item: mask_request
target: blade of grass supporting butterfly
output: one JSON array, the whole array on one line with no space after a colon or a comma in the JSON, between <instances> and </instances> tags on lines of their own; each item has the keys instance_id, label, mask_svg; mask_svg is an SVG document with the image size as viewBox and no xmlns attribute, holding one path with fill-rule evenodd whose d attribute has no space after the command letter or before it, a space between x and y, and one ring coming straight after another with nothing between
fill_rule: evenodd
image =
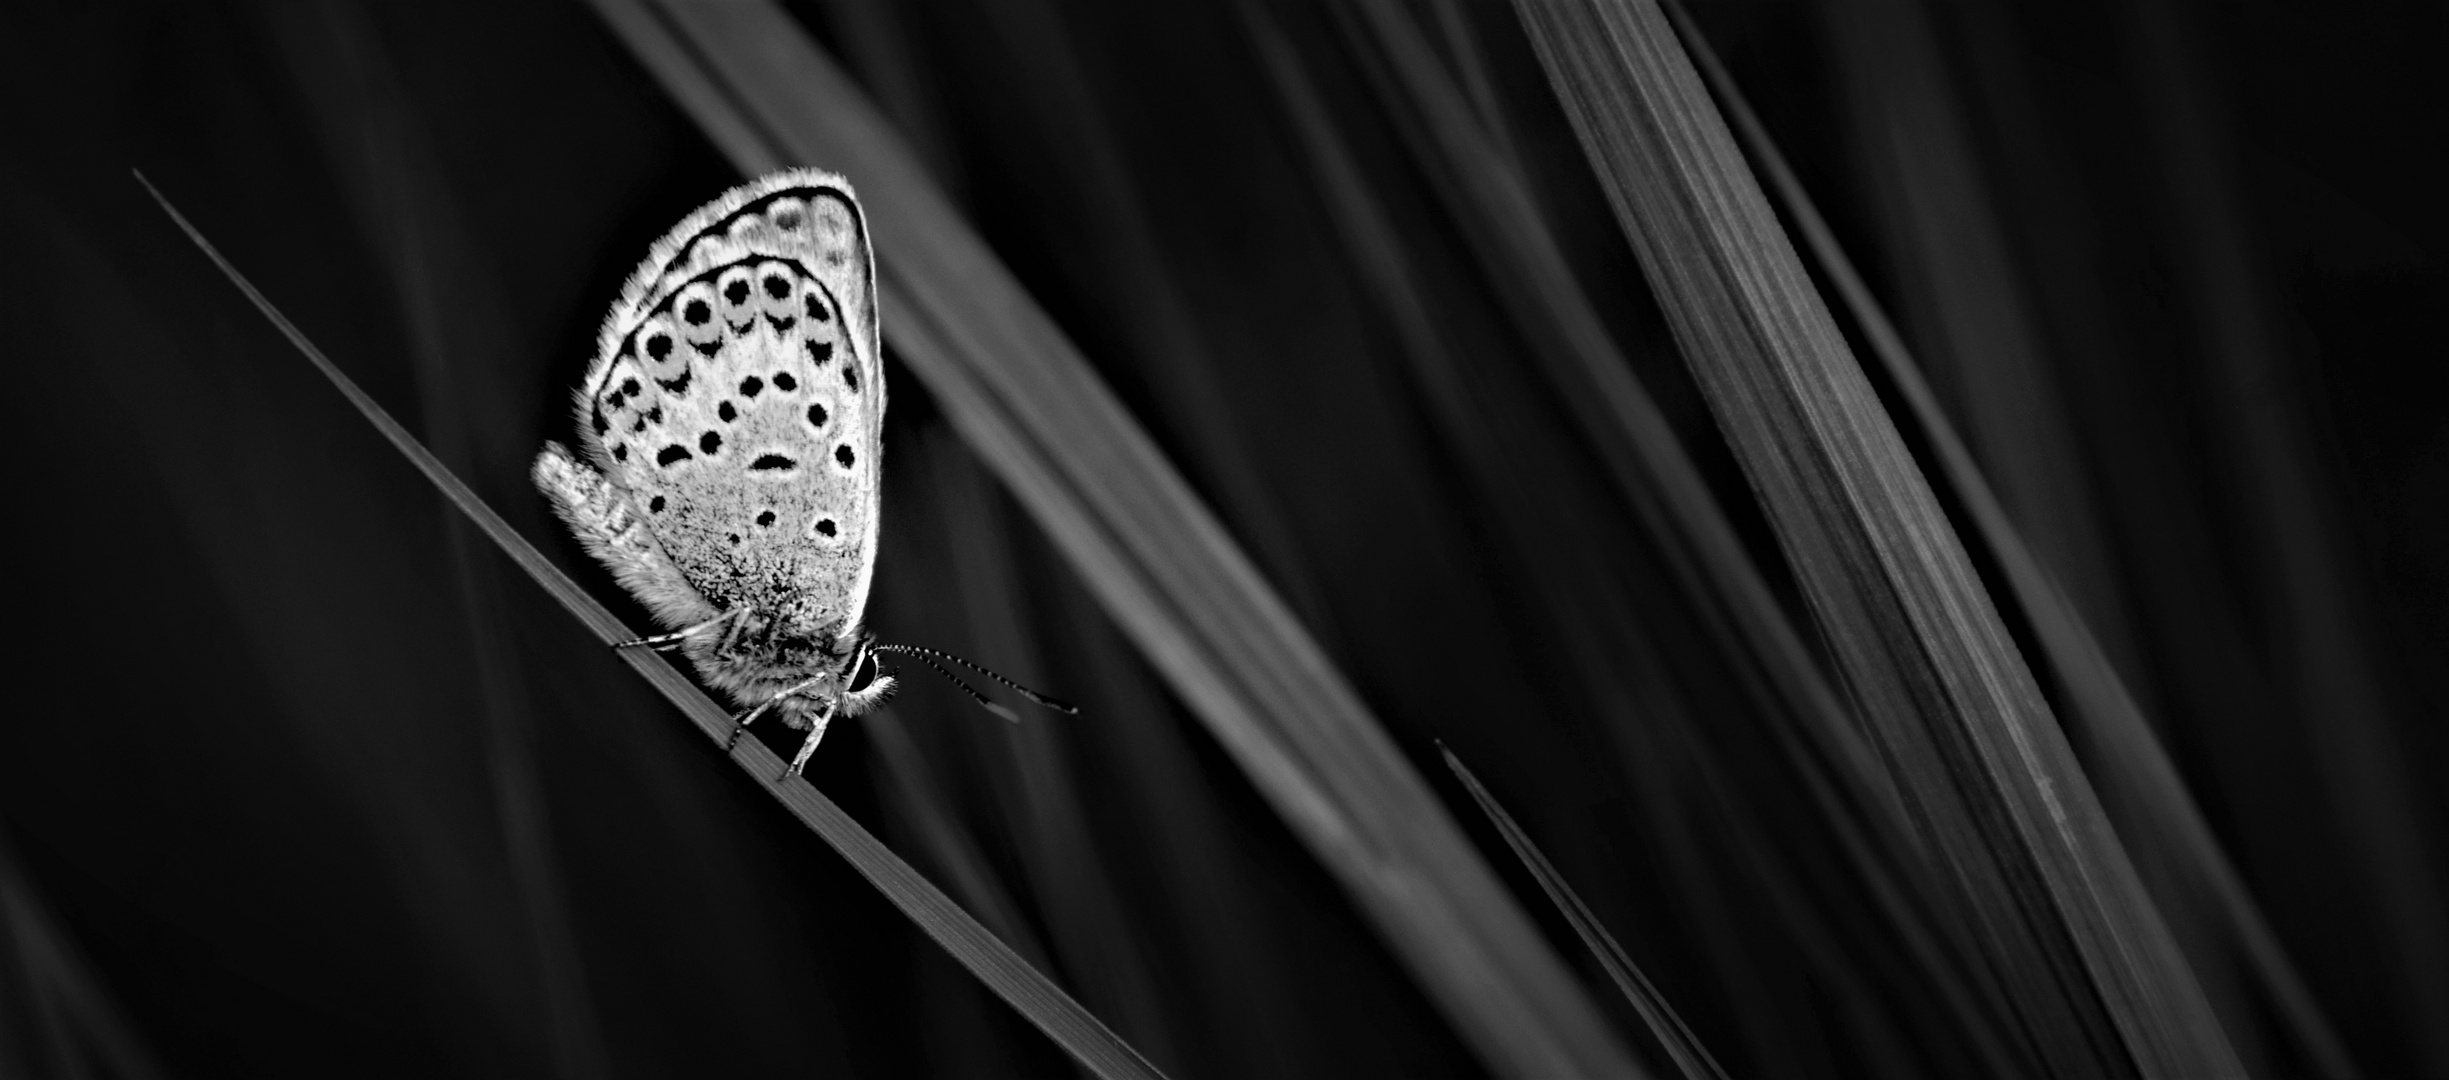
<instances>
[{"instance_id":1,"label":"blade of grass supporting butterfly","mask_svg":"<svg viewBox=\"0 0 2449 1080\"><path fill-rule=\"evenodd\" d=\"M597 0L597 9L743 172L803 162L838 170L859 185L879 242L887 337L942 404L953 424L1029 510L1110 613L1380 929L1394 951L1492 1069L1511 1076L1640 1075L1601 1015L1332 664L1072 345L951 207L863 95L775 4L760 2L650 4L635 0Z\"/></svg>"},{"instance_id":2,"label":"blade of grass supporting butterfly","mask_svg":"<svg viewBox=\"0 0 2449 1080\"><path fill-rule=\"evenodd\" d=\"M1444 761L1558 909L1563 914L1688 1080L1726 1080L1726 1074L1659 992L1510 815L1460 759L1440 743Z\"/></svg>"},{"instance_id":3,"label":"blade of grass supporting butterfly","mask_svg":"<svg viewBox=\"0 0 2449 1080\"><path fill-rule=\"evenodd\" d=\"M1954 873L2040 1060L2060 1075L2241 1076L2242 1069L1929 487L1816 293L1698 77L1653 0L1521 0L1515 9L1724 432L1766 509L1872 736L1896 763L1903 796L1933 855Z\"/></svg>"},{"instance_id":4,"label":"blade of grass supporting butterfly","mask_svg":"<svg viewBox=\"0 0 2449 1080\"><path fill-rule=\"evenodd\" d=\"M1940 470L1999 565L2042 651L2049 673L2071 707L2072 731L2083 744L2121 835L2209 898L2311 1063L2327 1078L2358 1076L2354 1064L2215 836L2127 687L2071 602L2060 592L2015 529L1891 323L1798 179L1681 4L1670 0L1665 7L1755 166L1764 172L1783 209L1844 304L1938 458Z\"/></svg>"},{"instance_id":5,"label":"blade of grass supporting butterfly","mask_svg":"<svg viewBox=\"0 0 2449 1080\"><path fill-rule=\"evenodd\" d=\"M717 744L731 742L730 758L846 859L891 902L972 973L1096 1075L1109 1078L1161 1078L1159 1070L878 841L823 794L798 777L781 778L784 763L757 739L731 740L732 717L655 651L632 647L618 653ZM168 215L265 316L397 448L479 528L607 646L631 640L637 636L508 525L320 351L236 270L139 172L135 176Z\"/></svg>"}]
</instances>

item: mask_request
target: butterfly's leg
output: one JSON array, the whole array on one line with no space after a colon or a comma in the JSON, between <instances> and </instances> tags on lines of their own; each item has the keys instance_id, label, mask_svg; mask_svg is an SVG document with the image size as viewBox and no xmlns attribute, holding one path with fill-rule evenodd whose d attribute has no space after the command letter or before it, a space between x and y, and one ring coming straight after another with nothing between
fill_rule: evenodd
<instances>
[{"instance_id":1,"label":"butterfly's leg","mask_svg":"<svg viewBox=\"0 0 2449 1080\"><path fill-rule=\"evenodd\" d=\"M835 712L839 704L838 700L829 703L823 713L819 715L811 725L809 733L782 776L778 780L786 780L803 772L805 764L811 757Z\"/></svg>"},{"instance_id":2,"label":"butterfly's leg","mask_svg":"<svg viewBox=\"0 0 2449 1080\"><path fill-rule=\"evenodd\" d=\"M726 744L727 750L735 744L749 723L784 699L812 688L831 676L821 675L790 687L768 698L739 717Z\"/></svg>"},{"instance_id":3,"label":"butterfly's leg","mask_svg":"<svg viewBox=\"0 0 2449 1080\"><path fill-rule=\"evenodd\" d=\"M634 639L613 645L615 649L644 646L664 651L685 641L689 637L727 622L743 612L746 608L737 608L700 623L669 633Z\"/></svg>"}]
</instances>

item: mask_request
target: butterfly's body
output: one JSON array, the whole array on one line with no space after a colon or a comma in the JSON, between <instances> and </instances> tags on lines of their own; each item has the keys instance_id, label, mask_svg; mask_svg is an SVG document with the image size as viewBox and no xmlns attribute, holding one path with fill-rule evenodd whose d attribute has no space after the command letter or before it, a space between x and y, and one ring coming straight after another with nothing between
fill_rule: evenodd
<instances>
[{"instance_id":1,"label":"butterfly's body","mask_svg":"<svg viewBox=\"0 0 2449 1080\"><path fill-rule=\"evenodd\" d=\"M576 393L582 455L550 443L536 461L533 478L583 542L663 623L708 682L751 709L770 709L815 740L829 720L872 709L893 686L874 666L872 639L861 623L878 541L879 448L885 401L871 256L863 215L847 184L831 174L793 169L734 190L690 216L653 248L604 323L596 359Z\"/></svg>"}]
</instances>

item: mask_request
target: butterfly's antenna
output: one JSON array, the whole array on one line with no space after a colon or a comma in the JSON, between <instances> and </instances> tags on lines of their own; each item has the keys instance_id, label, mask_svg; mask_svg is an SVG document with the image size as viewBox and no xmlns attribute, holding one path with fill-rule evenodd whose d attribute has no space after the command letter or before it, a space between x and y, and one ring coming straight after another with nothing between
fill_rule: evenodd
<instances>
[{"instance_id":1,"label":"butterfly's antenna","mask_svg":"<svg viewBox=\"0 0 2449 1080\"><path fill-rule=\"evenodd\" d=\"M949 661L977 672L1017 692L1039 706L1066 714L1077 715L1079 711L1077 707L1039 693L982 666L945 652L928 648L908 645L877 645L873 651L880 653L901 653L917 657L950 679L992 710L1016 720L1009 712L984 698L935 661Z\"/></svg>"},{"instance_id":2,"label":"butterfly's antenna","mask_svg":"<svg viewBox=\"0 0 2449 1080\"><path fill-rule=\"evenodd\" d=\"M1014 723L1020 722L1021 718L1009 708L987 698L956 676L948 669L922 654L919 659L962 690L984 708ZM872 651L883 652L883 647Z\"/></svg>"}]
</instances>

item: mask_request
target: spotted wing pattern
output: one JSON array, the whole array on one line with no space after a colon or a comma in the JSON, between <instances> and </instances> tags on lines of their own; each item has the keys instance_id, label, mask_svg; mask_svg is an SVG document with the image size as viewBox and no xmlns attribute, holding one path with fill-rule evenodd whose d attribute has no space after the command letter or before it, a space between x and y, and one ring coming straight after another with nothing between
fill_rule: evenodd
<instances>
[{"instance_id":1,"label":"spotted wing pattern","mask_svg":"<svg viewBox=\"0 0 2449 1080\"><path fill-rule=\"evenodd\" d=\"M870 248L864 217L848 185L832 174L794 169L734 190L683 221L655 247L624 290L600 333L597 358L579 389L577 405L584 452L625 494L639 519L687 581L717 612L746 606L806 628L854 637L870 584L878 532L879 448L885 400Z\"/></svg>"}]
</instances>

